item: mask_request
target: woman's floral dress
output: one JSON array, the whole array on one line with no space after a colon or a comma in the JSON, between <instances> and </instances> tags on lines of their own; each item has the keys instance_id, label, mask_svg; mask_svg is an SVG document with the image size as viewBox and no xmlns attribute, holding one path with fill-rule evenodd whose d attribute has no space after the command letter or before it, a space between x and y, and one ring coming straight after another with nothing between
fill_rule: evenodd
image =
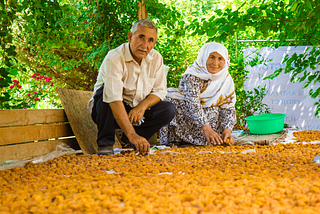
<instances>
[{"instance_id":1,"label":"woman's floral dress","mask_svg":"<svg viewBox=\"0 0 320 214\"><path fill-rule=\"evenodd\" d=\"M160 144L166 145L171 142L185 142L197 145L208 145L201 127L209 124L214 131L221 135L218 131L226 128L232 130L234 125L236 122L236 111L234 105L233 107L221 108L224 106L203 108L200 102L200 92L207 84L209 80L204 80L191 74L183 75L180 81L179 88L183 90L185 95L185 100L174 99L167 96L165 100L173 103L177 110L176 115L170 123L162 127L160 130L159 136ZM220 129L219 129L219 117L220 119Z\"/></svg>"}]
</instances>

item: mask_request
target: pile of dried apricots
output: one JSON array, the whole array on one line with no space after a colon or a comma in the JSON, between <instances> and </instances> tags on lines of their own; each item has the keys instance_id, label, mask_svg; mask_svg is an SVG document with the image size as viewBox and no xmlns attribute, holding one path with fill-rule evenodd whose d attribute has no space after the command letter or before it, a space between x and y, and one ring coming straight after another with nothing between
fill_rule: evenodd
<instances>
[{"instance_id":1,"label":"pile of dried apricots","mask_svg":"<svg viewBox=\"0 0 320 214\"><path fill-rule=\"evenodd\" d=\"M238 123L234 125L236 126L233 127L233 130L250 130L248 128Z\"/></svg>"},{"instance_id":2,"label":"pile of dried apricots","mask_svg":"<svg viewBox=\"0 0 320 214\"><path fill-rule=\"evenodd\" d=\"M320 131L318 130L307 130L303 131L298 131L293 133L293 134L295 138L292 138L295 140L299 142L305 142L320 141Z\"/></svg>"},{"instance_id":3,"label":"pile of dried apricots","mask_svg":"<svg viewBox=\"0 0 320 214\"><path fill-rule=\"evenodd\" d=\"M264 214L275 213L319 213L320 207L320 166L313 163L314 156L320 153L320 146L316 144L279 144L281 145L258 146L204 146L172 149L175 153L159 154L165 150L156 151L153 155L143 156L132 153L123 155L119 154L113 156L79 155L64 156L42 163L29 163L23 168L19 167L11 170L0 171L0 213L46 213L50 214L73 213L123 213L127 214L162 213L198 214L215 213L260 213ZM255 152L244 154L240 152L253 148Z\"/></svg>"}]
</instances>

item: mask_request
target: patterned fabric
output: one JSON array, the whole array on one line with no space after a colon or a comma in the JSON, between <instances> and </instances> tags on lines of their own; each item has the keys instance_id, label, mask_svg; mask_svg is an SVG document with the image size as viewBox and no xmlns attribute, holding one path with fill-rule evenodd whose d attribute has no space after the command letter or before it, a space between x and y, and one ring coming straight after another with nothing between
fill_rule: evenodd
<instances>
[{"instance_id":1,"label":"patterned fabric","mask_svg":"<svg viewBox=\"0 0 320 214\"><path fill-rule=\"evenodd\" d=\"M181 78L178 90L183 90L185 95L185 99L175 99L167 96L165 100L172 102L175 106L177 110L176 115L170 123L161 128L159 137L160 143L166 145L170 142L179 142L183 141L197 145L208 145L201 127L209 124L214 131L218 133L219 125L219 116L220 118L220 122L221 130L228 129L232 130L234 125L236 122L236 111L234 106L223 108L214 106L205 108L200 104L200 91L208 84L208 80L204 80L188 73Z\"/></svg>"}]
</instances>

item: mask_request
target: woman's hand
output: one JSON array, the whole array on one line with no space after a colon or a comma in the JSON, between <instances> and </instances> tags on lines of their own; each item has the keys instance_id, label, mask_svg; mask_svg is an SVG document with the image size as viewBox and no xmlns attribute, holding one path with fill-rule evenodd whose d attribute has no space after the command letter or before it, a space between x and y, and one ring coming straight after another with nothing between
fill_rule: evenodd
<instances>
[{"instance_id":1,"label":"woman's hand","mask_svg":"<svg viewBox=\"0 0 320 214\"><path fill-rule=\"evenodd\" d=\"M231 136L231 133L232 131L228 129L224 129L221 136L224 143L228 143L229 145L233 145L235 142L233 136Z\"/></svg>"},{"instance_id":2,"label":"woman's hand","mask_svg":"<svg viewBox=\"0 0 320 214\"><path fill-rule=\"evenodd\" d=\"M203 130L206 139L209 144L218 145L222 144L223 142L220 136L214 131L212 129L210 126L211 125L206 125L202 127L202 132Z\"/></svg>"}]
</instances>

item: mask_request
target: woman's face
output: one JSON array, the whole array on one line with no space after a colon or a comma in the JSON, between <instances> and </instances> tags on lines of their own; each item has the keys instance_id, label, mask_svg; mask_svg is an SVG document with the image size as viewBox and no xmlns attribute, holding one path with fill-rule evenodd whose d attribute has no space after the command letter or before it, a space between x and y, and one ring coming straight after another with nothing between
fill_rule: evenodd
<instances>
[{"instance_id":1,"label":"woman's face","mask_svg":"<svg viewBox=\"0 0 320 214\"><path fill-rule=\"evenodd\" d=\"M215 52L210 53L210 54L206 63L206 66L208 71L213 74L217 73L221 70L225 63L225 60L219 53Z\"/></svg>"}]
</instances>

